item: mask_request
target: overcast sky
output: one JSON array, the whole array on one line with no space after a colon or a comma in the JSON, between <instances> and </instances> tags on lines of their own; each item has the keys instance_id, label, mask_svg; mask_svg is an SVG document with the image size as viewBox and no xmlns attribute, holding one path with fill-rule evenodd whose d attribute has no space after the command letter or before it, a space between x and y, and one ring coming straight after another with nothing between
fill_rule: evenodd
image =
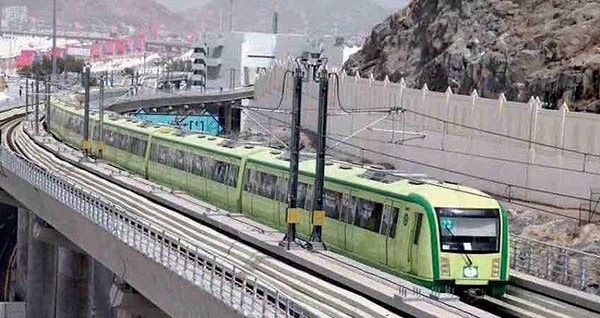
<instances>
[{"instance_id":1,"label":"overcast sky","mask_svg":"<svg viewBox=\"0 0 600 318\"><path fill-rule=\"evenodd\" d=\"M178 11L193 8L200 8L204 4L211 0L154 0L165 5L173 10L177 10ZM400 8L406 5L410 0L372 0L375 2L386 8L392 8L390 9ZM228 0L220 0L223 1L230 1ZM241 1L239 0L233 0L236 1ZM302 1L298 0L296 1Z\"/></svg>"}]
</instances>

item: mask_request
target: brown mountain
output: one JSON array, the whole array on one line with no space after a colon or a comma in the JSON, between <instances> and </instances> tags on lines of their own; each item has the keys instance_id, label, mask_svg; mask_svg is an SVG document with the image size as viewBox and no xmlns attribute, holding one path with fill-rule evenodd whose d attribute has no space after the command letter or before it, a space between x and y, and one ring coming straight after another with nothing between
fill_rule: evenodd
<instances>
[{"instance_id":1,"label":"brown mountain","mask_svg":"<svg viewBox=\"0 0 600 318\"><path fill-rule=\"evenodd\" d=\"M429 88L441 91L450 86L456 91L465 94L476 88L481 96L494 98L503 92L509 100L527 101L530 96L538 96L550 107L555 107L565 101L573 108L595 108L600 96L600 2L593 0L422 0L414 0L405 8L397 12L375 27L362 49L346 63L345 68L351 73L358 71L365 76L371 73L378 79L382 79L387 75L394 82L404 77L409 85L419 87L426 83Z\"/></svg>"}]
</instances>

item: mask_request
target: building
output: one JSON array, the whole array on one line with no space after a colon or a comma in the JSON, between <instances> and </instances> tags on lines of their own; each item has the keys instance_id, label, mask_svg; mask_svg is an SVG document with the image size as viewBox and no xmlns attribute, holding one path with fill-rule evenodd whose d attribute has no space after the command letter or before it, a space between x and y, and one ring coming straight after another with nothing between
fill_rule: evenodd
<instances>
[{"instance_id":1,"label":"building","mask_svg":"<svg viewBox=\"0 0 600 318\"><path fill-rule=\"evenodd\" d=\"M2 7L1 14L1 21L0 25L2 29L18 28L27 24L28 20L28 10L27 6L6 6Z\"/></svg>"},{"instance_id":2,"label":"building","mask_svg":"<svg viewBox=\"0 0 600 318\"><path fill-rule=\"evenodd\" d=\"M228 89L241 86L253 85L256 74L271 65L277 60L284 60L290 57L297 57L304 51L322 51L324 56L328 57L328 65L338 67L342 66L344 55L344 43L343 39L328 36L310 39L310 36L298 34L281 34L245 32L206 33L196 44L192 56L193 62L192 89L202 89L205 83L207 89Z\"/></svg>"}]
</instances>

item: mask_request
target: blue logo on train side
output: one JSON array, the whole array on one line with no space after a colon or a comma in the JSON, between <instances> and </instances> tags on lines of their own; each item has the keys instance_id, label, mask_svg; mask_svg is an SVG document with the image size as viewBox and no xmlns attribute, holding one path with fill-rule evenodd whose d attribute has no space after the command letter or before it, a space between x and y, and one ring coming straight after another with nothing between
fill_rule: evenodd
<instances>
[{"instance_id":1,"label":"blue logo on train side","mask_svg":"<svg viewBox=\"0 0 600 318\"><path fill-rule=\"evenodd\" d=\"M162 113L147 113L144 109L140 109L133 114L134 117L142 120L154 123L171 125L176 126L181 126L185 132L200 132L212 135L218 135L223 131L223 127L221 126L217 117L205 111L201 114L189 115L185 115Z\"/></svg>"}]
</instances>

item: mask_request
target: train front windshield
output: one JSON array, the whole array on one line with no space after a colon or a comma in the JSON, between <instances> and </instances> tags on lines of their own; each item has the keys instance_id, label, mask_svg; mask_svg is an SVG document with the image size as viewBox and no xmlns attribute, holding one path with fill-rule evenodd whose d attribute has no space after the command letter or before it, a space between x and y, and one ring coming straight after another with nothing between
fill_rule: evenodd
<instances>
[{"instance_id":1,"label":"train front windshield","mask_svg":"<svg viewBox=\"0 0 600 318\"><path fill-rule=\"evenodd\" d=\"M436 210L439 224L441 240L441 248L443 252L476 253L494 253L499 251L499 240L500 226L499 211L496 209L464 209L438 208Z\"/></svg>"}]
</instances>

